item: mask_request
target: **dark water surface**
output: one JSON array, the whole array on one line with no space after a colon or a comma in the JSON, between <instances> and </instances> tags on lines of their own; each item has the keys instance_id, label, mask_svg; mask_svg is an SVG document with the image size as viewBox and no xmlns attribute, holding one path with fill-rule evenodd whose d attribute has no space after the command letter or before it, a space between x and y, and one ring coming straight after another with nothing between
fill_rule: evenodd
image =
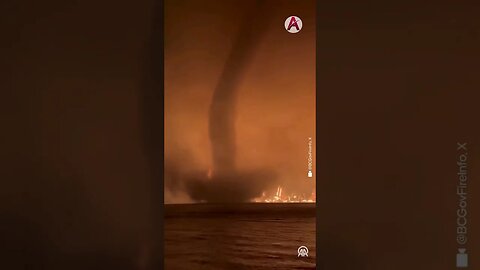
<instances>
[{"instance_id":1,"label":"dark water surface","mask_svg":"<svg viewBox=\"0 0 480 270\"><path fill-rule=\"evenodd\" d=\"M202 269L216 270L221 269L315 269L315 204L266 204L247 203L243 204L199 204L165 205L165 270L189 269L193 270ZM297 248L303 245L309 247L309 258L298 257Z\"/></svg>"}]
</instances>

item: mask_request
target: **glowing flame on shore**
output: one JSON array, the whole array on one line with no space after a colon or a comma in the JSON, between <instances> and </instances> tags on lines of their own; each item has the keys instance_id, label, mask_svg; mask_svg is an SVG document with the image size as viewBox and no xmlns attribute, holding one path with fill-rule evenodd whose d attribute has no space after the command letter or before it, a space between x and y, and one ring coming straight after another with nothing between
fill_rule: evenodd
<instances>
[{"instance_id":1,"label":"glowing flame on shore","mask_svg":"<svg viewBox=\"0 0 480 270\"><path fill-rule=\"evenodd\" d=\"M293 193L289 195L283 195L283 187L279 186L278 185L275 195L271 196L267 196L266 192L263 192L261 197L256 198L252 200L252 202L261 203L315 203L316 199L316 197L315 190L313 190L309 197L305 194L299 194Z\"/></svg>"}]
</instances>

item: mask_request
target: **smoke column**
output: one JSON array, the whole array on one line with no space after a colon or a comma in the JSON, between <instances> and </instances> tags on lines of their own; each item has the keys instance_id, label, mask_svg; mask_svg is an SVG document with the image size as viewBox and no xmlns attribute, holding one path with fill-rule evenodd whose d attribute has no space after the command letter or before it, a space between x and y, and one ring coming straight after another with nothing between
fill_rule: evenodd
<instances>
[{"instance_id":1,"label":"smoke column","mask_svg":"<svg viewBox=\"0 0 480 270\"><path fill-rule=\"evenodd\" d=\"M235 137L235 105L236 107L238 85L248 65L259 42L262 31L265 27L265 23L261 21L261 6L257 0L252 6L245 17L245 20L241 26L216 87L212 99L209 116L209 134L211 143L214 168L214 173L230 172L235 171L235 158L236 154Z\"/></svg>"},{"instance_id":2,"label":"smoke column","mask_svg":"<svg viewBox=\"0 0 480 270\"><path fill-rule=\"evenodd\" d=\"M178 174L172 171L166 172L167 176L176 176L176 182L181 182L192 199L197 201L216 202L241 202L248 201L254 197L259 196L266 187L272 184L275 177L272 172L264 168L251 171L239 171L235 165L236 157L235 128L237 96L238 86L259 44L259 40L264 33L267 25L263 4L259 1L255 1L248 9L226 61L225 65L213 94L209 112L209 137L212 149L213 173L209 178L204 172L190 174L180 178Z\"/></svg>"}]
</instances>

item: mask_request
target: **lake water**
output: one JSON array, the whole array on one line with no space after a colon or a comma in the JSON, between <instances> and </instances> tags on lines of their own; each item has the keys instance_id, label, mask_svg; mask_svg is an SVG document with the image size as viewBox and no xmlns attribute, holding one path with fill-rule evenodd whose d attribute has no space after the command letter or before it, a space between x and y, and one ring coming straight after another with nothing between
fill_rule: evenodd
<instances>
[{"instance_id":1,"label":"lake water","mask_svg":"<svg viewBox=\"0 0 480 270\"><path fill-rule=\"evenodd\" d=\"M315 269L316 254L315 233L315 204L268 204L246 203L244 204L201 204L165 205L165 246L164 261L166 270L195 270L206 269L210 270L263 269ZM303 245L309 248L308 257L298 257L297 248Z\"/></svg>"}]
</instances>

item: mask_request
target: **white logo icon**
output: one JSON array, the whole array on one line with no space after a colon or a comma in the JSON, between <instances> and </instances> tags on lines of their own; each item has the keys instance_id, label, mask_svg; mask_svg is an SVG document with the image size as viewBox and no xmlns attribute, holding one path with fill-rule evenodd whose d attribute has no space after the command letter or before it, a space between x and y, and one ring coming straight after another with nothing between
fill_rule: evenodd
<instances>
[{"instance_id":1,"label":"white logo icon","mask_svg":"<svg viewBox=\"0 0 480 270\"><path fill-rule=\"evenodd\" d=\"M308 171L308 176L309 178L313 177L313 175L312 171Z\"/></svg>"},{"instance_id":2,"label":"white logo icon","mask_svg":"<svg viewBox=\"0 0 480 270\"><path fill-rule=\"evenodd\" d=\"M308 248L305 246L300 246L298 249L298 256L296 257L308 257Z\"/></svg>"},{"instance_id":3,"label":"white logo icon","mask_svg":"<svg viewBox=\"0 0 480 270\"><path fill-rule=\"evenodd\" d=\"M457 268L467 268L468 266L468 255L465 248L459 248L458 251L458 253L456 257L456 262Z\"/></svg>"},{"instance_id":4,"label":"white logo icon","mask_svg":"<svg viewBox=\"0 0 480 270\"><path fill-rule=\"evenodd\" d=\"M295 16L289 16L285 21L284 25L286 30L290 33L297 33L302 29L303 25L302 21L299 17Z\"/></svg>"}]
</instances>

